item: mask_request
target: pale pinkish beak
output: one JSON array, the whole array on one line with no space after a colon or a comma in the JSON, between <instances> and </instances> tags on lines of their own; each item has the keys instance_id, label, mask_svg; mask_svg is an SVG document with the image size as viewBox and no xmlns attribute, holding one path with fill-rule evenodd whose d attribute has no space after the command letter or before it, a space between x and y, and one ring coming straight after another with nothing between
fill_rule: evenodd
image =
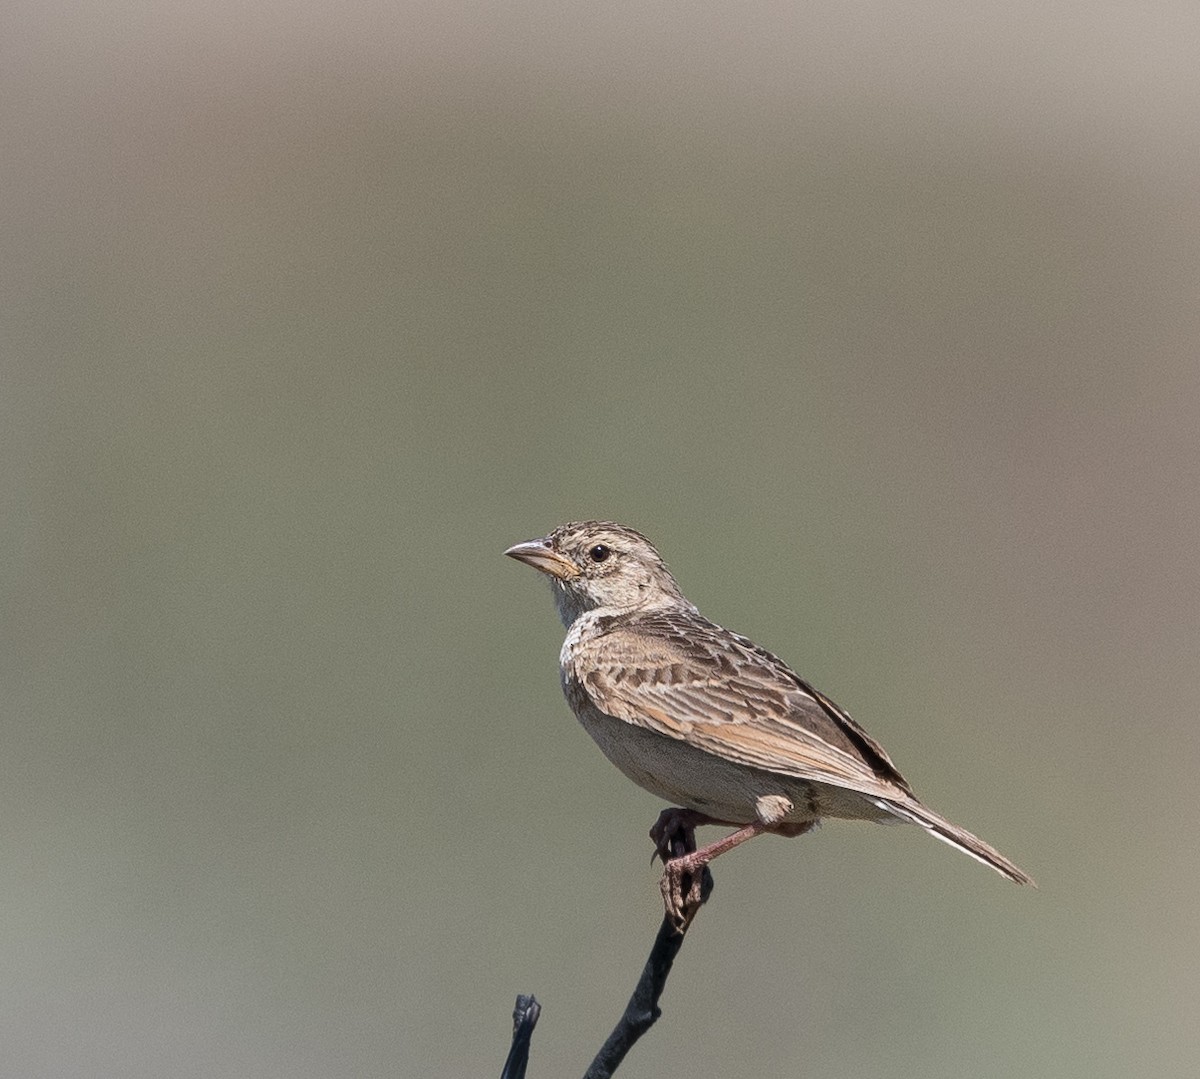
<instances>
[{"instance_id":1,"label":"pale pinkish beak","mask_svg":"<svg viewBox=\"0 0 1200 1079\"><path fill-rule=\"evenodd\" d=\"M517 544L506 550L505 555L527 564L540 571L560 580L566 580L579 576L580 572L577 566L569 559L553 550L543 538Z\"/></svg>"}]
</instances>

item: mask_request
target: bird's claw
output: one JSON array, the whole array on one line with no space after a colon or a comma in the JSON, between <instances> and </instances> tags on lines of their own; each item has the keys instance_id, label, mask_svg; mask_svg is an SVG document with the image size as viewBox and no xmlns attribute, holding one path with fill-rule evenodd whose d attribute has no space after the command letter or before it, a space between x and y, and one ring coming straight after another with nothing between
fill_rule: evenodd
<instances>
[{"instance_id":1,"label":"bird's claw","mask_svg":"<svg viewBox=\"0 0 1200 1079\"><path fill-rule=\"evenodd\" d=\"M660 884L665 913L677 933L683 934L711 893L714 882L706 862L697 861L693 852L666 861Z\"/></svg>"},{"instance_id":2,"label":"bird's claw","mask_svg":"<svg viewBox=\"0 0 1200 1079\"><path fill-rule=\"evenodd\" d=\"M700 824L711 823L711 819L693 810L673 807L662 811L649 833L656 847L651 859L659 858L665 865L660 885L666 915L678 934L684 932L712 891L713 879L706 862L693 857L696 851L695 828Z\"/></svg>"},{"instance_id":3,"label":"bird's claw","mask_svg":"<svg viewBox=\"0 0 1200 1079\"><path fill-rule=\"evenodd\" d=\"M699 825L711 822L709 818L693 810L675 807L670 807L661 812L650 830L649 835L656 847L651 857L652 863L656 857L665 864L671 860L696 850L695 829Z\"/></svg>"}]
</instances>

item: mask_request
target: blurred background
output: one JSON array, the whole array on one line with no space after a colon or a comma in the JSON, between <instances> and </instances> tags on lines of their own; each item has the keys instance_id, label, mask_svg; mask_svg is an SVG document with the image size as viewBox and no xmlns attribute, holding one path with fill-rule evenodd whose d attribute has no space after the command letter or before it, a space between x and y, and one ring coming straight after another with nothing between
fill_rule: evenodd
<instances>
[{"instance_id":1,"label":"blurred background","mask_svg":"<svg viewBox=\"0 0 1200 1079\"><path fill-rule=\"evenodd\" d=\"M931 805L990 840L1039 879L1040 891L1020 890L916 831L832 822L805 840L760 840L716 864L717 892L692 932L664 996L665 1017L623 1066L629 1076L1194 1077L1200 1059L1197 765L1200 760L1200 360L1200 14L1194 4L590 4L344 3L15 3L7 6L0 59L2 735L0 759L0 1074L25 1077L451 1077L499 1074L518 991L543 1001L531 1075L580 1075L624 1006L662 913L646 831L661 806L608 766L561 701L555 661L562 636L545 583L500 552L569 518L614 517L648 533L703 611L779 653L863 722Z\"/></svg>"}]
</instances>

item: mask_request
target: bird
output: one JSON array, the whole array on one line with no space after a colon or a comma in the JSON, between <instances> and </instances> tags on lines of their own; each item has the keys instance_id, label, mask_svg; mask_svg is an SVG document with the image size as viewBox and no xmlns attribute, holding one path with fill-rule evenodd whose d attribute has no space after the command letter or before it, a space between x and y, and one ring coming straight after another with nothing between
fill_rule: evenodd
<instances>
[{"instance_id":1,"label":"bird","mask_svg":"<svg viewBox=\"0 0 1200 1079\"><path fill-rule=\"evenodd\" d=\"M1034 879L989 844L921 803L884 749L851 716L772 653L703 616L685 596L657 549L641 532L610 520L564 523L545 536L511 546L503 553L547 575L566 635L560 654L561 684L571 710L611 762L632 781L670 804L650 831L664 864L662 888L666 913L681 931L698 908L698 883L711 860L759 834L801 835L825 818L912 823L1018 884L1033 885ZM691 839L682 855L670 837L709 823L733 827L735 831L698 850Z\"/></svg>"}]
</instances>

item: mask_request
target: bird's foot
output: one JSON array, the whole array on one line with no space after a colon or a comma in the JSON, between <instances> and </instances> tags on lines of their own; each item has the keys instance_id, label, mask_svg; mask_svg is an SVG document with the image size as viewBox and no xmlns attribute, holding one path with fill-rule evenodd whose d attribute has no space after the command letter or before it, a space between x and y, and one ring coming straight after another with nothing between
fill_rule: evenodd
<instances>
[{"instance_id":1,"label":"bird's foot","mask_svg":"<svg viewBox=\"0 0 1200 1079\"><path fill-rule=\"evenodd\" d=\"M664 912L676 932L681 935L685 932L703 904L707 901L714 887L714 881L703 852L693 851L665 861L660 887L664 905Z\"/></svg>"},{"instance_id":2,"label":"bird's foot","mask_svg":"<svg viewBox=\"0 0 1200 1079\"><path fill-rule=\"evenodd\" d=\"M705 824L722 823L695 810L673 807L662 811L649 833L655 845L653 858L660 858L664 865L664 872L660 883L666 915L677 933L683 933L713 890L713 878L707 867L707 858L688 862L688 858L696 853L695 828Z\"/></svg>"},{"instance_id":3,"label":"bird's foot","mask_svg":"<svg viewBox=\"0 0 1200 1079\"><path fill-rule=\"evenodd\" d=\"M761 821L755 821L698 850L694 849L694 834L685 837L691 841L691 848L666 860L661 886L666 914L678 933L683 933L712 891L712 878L708 866L713 859L754 837L769 831L778 831L780 827L766 824ZM783 834L799 834L792 830L793 826L785 825Z\"/></svg>"},{"instance_id":4,"label":"bird's foot","mask_svg":"<svg viewBox=\"0 0 1200 1079\"><path fill-rule=\"evenodd\" d=\"M690 809L673 807L662 810L648 834L656 846L651 861L658 857L664 863L696 850L695 828L706 824L721 823L706 815Z\"/></svg>"}]
</instances>

